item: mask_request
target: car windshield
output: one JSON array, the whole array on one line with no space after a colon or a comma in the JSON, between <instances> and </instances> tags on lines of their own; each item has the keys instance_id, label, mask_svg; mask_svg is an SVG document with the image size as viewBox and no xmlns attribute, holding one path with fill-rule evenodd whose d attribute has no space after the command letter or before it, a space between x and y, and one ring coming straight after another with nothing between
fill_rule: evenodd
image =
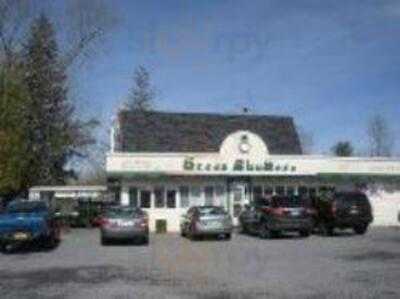
<instances>
[{"instance_id":1,"label":"car windshield","mask_svg":"<svg viewBox=\"0 0 400 299\"><path fill-rule=\"evenodd\" d=\"M271 205L274 207L301 207L308 206L309 204L308 200L305 199L299 196L292 196L290 197L284 196L280 197L273 197L271 201Z\"/></svg>"},{"instance_id":2,"label":"car windshield","mask_svg":"<svg viewBox=\"0 0 400 299\"><path fill-rule=\"evenodd\" d=\"M203 208L199 208L200 215L220 215L225 214L225 212L223 208L221 207L201 207Z\"/></svg>"},{"instance_id":3,"label":"car windshield","mask_svg":"<svg viewBox=\"0 0 400 299\"><path fill-rule=\"evenodd\" d=\"M352 194L344 194L337 196L337 200L339 204L340 203L344 205L368 205L368 201L367 197L363 194L359 194L356 193Z\"/></svg>"},{"instance_id":4,"label":"car windshield","mask_svg":"<svg viewBox=\"0 0 400 299\"><path fill-rule=\"evenodd\" d=\"M140 209L136 208L129 208L113 207L115 208L111 208L105 212L105 217L110 218L131 218L141 216L143 215L143 213Z\"/></svg>"},{"instance_id":5,"label":"car windshield","mask_svg":"<svg viewBox=\"0 0 400 299\"><path fill-rule=\"evenodd\" d=\"M26 201L19 201L15 202L11 202L8 206L6 210L9 213L30 213L43 212L47 211L47 207L45 203L44 202Z\"/></svg>"}]
</instances>

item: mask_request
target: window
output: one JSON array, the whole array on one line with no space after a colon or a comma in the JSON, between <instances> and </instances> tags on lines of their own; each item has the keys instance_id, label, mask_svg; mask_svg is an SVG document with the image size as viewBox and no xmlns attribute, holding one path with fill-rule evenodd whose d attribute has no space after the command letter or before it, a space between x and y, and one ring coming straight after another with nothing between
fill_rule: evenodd
<instances>
[{"instance_id":1,"label":"window","mask_svg":"<svg viewBox=\"0 0 400 299\"><path fill-rule=\"evenodd\" d=\"M137 188L129 188L129 201L131 206L137 207L138 205L138 192Z\"/></svg>"},{"instance_id":2,"label":"window","mask_svg":"<svg viewBox=\"0 0 400 299\"><path fill-rule=\"evenodd\" d=\"M311 198L317 197L316 196L316 188L315 187L311 187L310 189L309 187L309 194Z\"/></svg>"},{"instance_id":3,"label":"window","mask_svg":"<svg viewBox=\"0 0 400 299\"><path fill-rule=\"evenodd\" d=\"M327 187L325 186L320 186L318 189L318 194L322 194L326 192L327 191Z\"/></svg>"},{"instance_id":4,"label":"window","mask_svg":"<svg viewBox=\"0 0 400 299\"><path fill-rule=\"evenodd\" d=\"M233 193L233 198L234 202L240 202L242 201L243 193L243 189L238 187L234 187L232 191Z\"/></svg>"},{"instance_id":5,"label":"window","mask_svg":"<svg viewBox=\"0 0 400 299\"><path fill-rule=\"evenodd\" d=\"M217 187L216 185L215 192L217 197L223 197L225 193L225 189L224 186L220 185L218 185Z\"/></svg>"},{"instance_id":6,"label":"window","mask_svg":"<svg viewBox=\"0 0 400 299\"><path fill-rule=\"evenodd\" d=\"M180 206L182 208L186 208L190 206L189 191L189 187L187 186L182 186L178 189L180 189L180 197L181 201Z\"/></svg>"},{"instance_id":7,"label":"window","mask_svg":"<svg viewBox=\"0 0 400 299\"><path fill-rule=\"evenodd\" d=\"M271 186L264 186L264 195L268 196L273 195L273 187Z\"/></svg>"},{"instance_id":8,"label":"window","mask_svg":"<svg viewBox=\"0 0 400 299\"><path fill-rule=\"evenodd\" d=\"M168 190L167 193L167 208L176 208L176 190Z\"/></svg>"},{"instance_id":9,"label":"window","mask_svg":"<svg viewBox=\"0 0 400 299\"><path fill-rule=\"evenodd\" d=\"M293 196L295 193L295 188L292 186L288 186L286 190L287 195L289 196Z\"/></svg>"},{"instance_id":10,"label":"window","mask_svg":"<svg viewBox=\"0 0 400 299\"><path fill-rule=\"evenodd\" d=\"M216 199L215 205L219 206L223 206L224 200L225 190L224 186L220 185L217 185L215 188L215 201Z\"/></svg>"},{"instance_id":11,"label":"window","mask_svg":"<svg viewBox=\"0 0 400 299\"><path fill-rule=\"evenodd\" d=\"M306 195L308 194L308 190L307 187L304 186L300 186L298 189L298 194L301 195Z\"/></svg>"},{"instance_id":12,"label":"window","mask_svg":"<svg viewBox=\"0 0 400 299\"><path fill-rule=\"evenodd\" d=\"M205 189L205 205L213 205L214 189L214 187L212 186L206 186Z\"/></svg>"},{"instance_id":13,"label":"window","mask_svg":"<svg viewBox=\"0 0 400 299\"><path fill-rule=\"evenodd\" d=\"M151 206L151 192L148 190L140 190L140 207L143 208L150 208Z\"/></svg>"},{"instance_id":14,"label":"window","mask_svg":"<svg viewBox=\"0 0 400 299\"><path fill-rule=\"evenodd\" d=\"M114 202L119 203L120 203L121 199L121 188L118 186L114 186L116 187L111 187L110 190L111 193L114 198ZM42 197L42 193L40 196Z\"/></svg>"},{"instance_id":15,"label":"window","mask_svg":"<svg viewBox=\"0 0 400 299\"><path fill-rule=\"evenodd\" d=\"M285 187L283 186L276 186L276 187L275 191L277 195L285 195Z\"/></svg>"},{"instance_id":16,"label":"window","mask_svg":"<svg viewBox=\"0 0 400 299\"><path fill-rule=\"evenodd\" d=\"M261 186L254 186L253 189L253 200L256 202L260 200L263 194L262 195L262 191L263 191Z\"/></svg>"},{"instance_id":17,"label":"window","mask_svg":"<svg viewBox=\"0 0 400 299\"><path fill-rule=\"evenodd\" d=\"M191 195L191 204L194 205L200 205L201 190L200 187L196 186L192 186L190 189Z\"/></svg>"},{"instance_id":18,"label":"window","mask_svg":"<svg viewBox=\"0 0 400 299\"><path fill-rule=\"evenodd\" d=\"M164 208L165 206L165 191L163 187L158 187L154 189L155 203L155 208Z\"/></svg>"}]
</instances>

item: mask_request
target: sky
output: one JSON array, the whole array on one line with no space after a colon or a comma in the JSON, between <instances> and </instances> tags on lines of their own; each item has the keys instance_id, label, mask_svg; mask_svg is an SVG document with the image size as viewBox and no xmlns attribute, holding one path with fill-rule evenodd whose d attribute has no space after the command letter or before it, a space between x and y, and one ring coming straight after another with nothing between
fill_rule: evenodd
<instances>
[{"instance_id":1,"label":"sky","mask_svg":"<svg viewBox=\"0 0 400 299\"><path fill-rule=\"evenodd\" d=\"M112 11L119 21L99 47L99 52L89 66L81 69L77 77L77 87L89 110L101 120L105 132L117 110L125 100L129 89L132 85L132 76L136 66L143 65L150 71L153 84L157 90L156 109L171 111L226 113L241 113L243 107L248 107L253 114L272 114L292 116L297 126L313 136L313 152L320 154L328 153L333 144L342 140L350 140L359 153L365 152L367 147L366 123L376 113L382 114L387 120L394 136L400 136L400 83L400 1L395 0L303 1L255 1L226 1L222 0L184 1L161 0L157 1L127 1L117 0L112 2ZM400 141L395 148L399 154Z\"/></svg>"}]
</instances>

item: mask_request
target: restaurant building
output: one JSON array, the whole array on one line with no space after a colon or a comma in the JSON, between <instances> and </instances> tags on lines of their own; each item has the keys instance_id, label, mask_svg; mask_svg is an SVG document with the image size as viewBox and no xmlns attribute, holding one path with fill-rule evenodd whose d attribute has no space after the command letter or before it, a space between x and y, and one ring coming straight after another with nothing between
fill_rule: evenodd
<instances>
[{"instance_id":1,"label":"restaurant building","mask_svg":"<svg viewBox=\"0 0 400 299\"><path fill-rule=\"evenodd\" d=\"M192 205L222 205L232 216L234 223L238 224L238 216L243 207L262 194L301 194L316 195L327 190L362 188L368 193L374 210L375 224L386 225L397 225L397 214L400 209L400 160L388 158L369 158L359 157L343 158L328 156L304 155L293 119L289 117L261 115L230 115L195 113L183 113L120 111L114 124L111 136L111 151L107 154L106 166L108 178L108 189L114 193L117 201L124 205L138 206L149 212L150 228L153 232L160 223L166 224L167 231L174 232L179 231L180 216Z\"/></svg>"}]
</instances>

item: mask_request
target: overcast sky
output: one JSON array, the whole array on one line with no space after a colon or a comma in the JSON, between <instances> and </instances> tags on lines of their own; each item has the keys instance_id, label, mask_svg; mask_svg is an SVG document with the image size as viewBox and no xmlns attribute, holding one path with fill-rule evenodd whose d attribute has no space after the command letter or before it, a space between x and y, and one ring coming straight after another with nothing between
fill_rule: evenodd
<instances>
[{"instance_id":1,"label":"overcast sky","mask_svg":"<svg viewBox=\"0 0 400 299\"><path fill-rule=\"evenodd\" d=\"M114 12L120 21L91 66L82 70L79 77L79 87L84 98L94 106L97 116L107 125L129 89L134 68L142 64L150 70L154 84L159 91L157 106L159 110L202 112L239 113L244 106L249 107L254 114L292 115L297 125L314 134L315 152L326 153L334 143L340 140L351 140L359 151L366 150L366 122L375 113L381 113L387 118L396 136L400 136L400 96L400 1L383 0L369 1L319 1L266 1L182 1L121 1L113 1Z\"/></svg>"}]
</instances>

